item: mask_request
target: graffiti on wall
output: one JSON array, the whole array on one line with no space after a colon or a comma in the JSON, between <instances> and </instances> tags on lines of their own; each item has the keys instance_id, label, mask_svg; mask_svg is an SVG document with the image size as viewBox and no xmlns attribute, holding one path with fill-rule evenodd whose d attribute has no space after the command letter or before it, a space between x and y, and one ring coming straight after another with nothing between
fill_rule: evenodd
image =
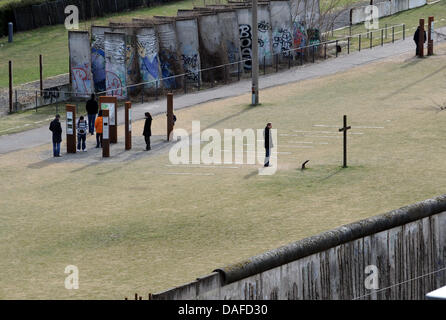
<instances>
[{"instance_id":1,"label":"graffiti on wall","mask_svg":"<svg viewBox=\"0 0 446 320\"><path fill-rule=\"evenodd\" d=\"M175 63L175 57L173 54L166 50L162 50L161 52L160 50L160 63L161 73L163 80L163 86L168 89L175 89L176 87L176 83L175 78L171 78L175 75L173 64Z\"/></svg>"},{"instance_id":2,"label":"graffiti on wall","mask_svg":"<svg viewBox=\"0 0 446 320\"><path fill-rule=\"evenodd\" d=\"M106 62L106 86L107 94L111 94L120 98L124 98L127 96L126 83L126 74L127 76L126 65L127 67L126 61L127 47L123 38L119 36L111 36L107 41L107 38L105 42Z\"/></svg>"},{"instance_id":3,"label":"graffiti on wall","mask_svg":"<svg viewBox=\"0 0 446 320\"><path fill-rule=\"evenodd\" d=\"M159 80L160 76L159 71L159 62L157 46L157 40L155 34L148 34L144 35L137 35L137 45L139 60L140 70L143 83L144 82L149 82L144 85L146 89L147 88L154 88L159 86Z\"/></svg>"},{"instance_id":4,"label":"graffiti on wall","mask_svg":"<svg viewBox=\"0 0 446 320\"><path fill-rule=\"evenodd\" d=\"M183 65L186 75L186 79L191 80L189 81L197 82L199 78L199 61L198 54L194 53L196 54L191 54L187 55L183 54L181 56L181 60L183 61Z\"/></svg>"},{"instance_id":5,"label":"graffiti on wall","mask_svg":"<svg viewBox=\"0 0 446 320\"><path fill-rule=\"evenodd\" d=\"M92 34L92 44L91 51L92 67L93 79L95 91L99 92L101 91L105 91L106 87L105 82L106 78L105 71L105 59L104 34Z\"/></svg>"},{"instance_id":6,"label":"graffiti on wall","mask_svg":"<svg viewBox=\"0 0 446 320\"><path fill-rule=\"evenodd\" d=\"M302 22L294 21L293 24L293 48L297 49L306 46L307 38L304 24ZM295 50L296 54L302 55L304 54L304 50L302 49L298 49L299 50Z\"/></svg>"},{"instance_id":7,"label":"graffiti on wall","mask_svg":"<svg viewBox=\"0 0 446 320\"><path fill-rule=\"evenodd\" d=\"M91 79L88 72L89 68L89 64L83 64L85 65L81 65L72 67L71 73L72 79L72 89L76 94L76 96L81 96L86 97L90 95L91 93Z\"/></svg>"},{"instance_id":8,"label":"graffiti on wall","mask_svg":"<svg viewBox=\"0 0 446 320\"><path fill-rule=\"evenodd\" d=\"M258 22L258 29L259 33L258 33L259 55L259 59L261 60L270 58L271 54L271 47L269 31L271 30L271 26L270 25L267 21L263 20L262 20Z\"/></svg>"},{"instance_id":9,"label":"graffiti on wall","mask_svg":"<svg viewBox=\"0 0 446 320\"><path fill-rule=\"evenodd\" d=\"M288 50L291 50L293 45L293 38L291 32L285 28L279 28L275 33L273 39L273 48L274 52L278 54L280 53L285 57L287 57L292 53Z\"/></svg>"},{"instance_id":10,"label":"graffiti on wall","mask_svg":"<svg viewBox=\"0 0 446 320\"><path fill-rule=\"evenodd\" d=\"M247 60L243 62L243 66L245 70L251 70L252 66L252 61L250 60L252 57L252 37L251 26L247 24L240 24L239 27L240 44L241 50L242 60Z\"/></svg>"}]
</instances>

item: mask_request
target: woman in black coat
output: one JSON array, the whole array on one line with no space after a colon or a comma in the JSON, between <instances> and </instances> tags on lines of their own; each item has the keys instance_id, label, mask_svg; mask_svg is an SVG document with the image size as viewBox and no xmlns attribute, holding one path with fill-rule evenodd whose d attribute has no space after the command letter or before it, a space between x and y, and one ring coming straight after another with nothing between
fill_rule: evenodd
<instances>
[{"instance_id":1,"label":"woman in black coat","mask_svg":"<svg viewBox=\"0 0 446 320\"><path fill-rule=\"evenodd\" d=\"M145 137L146 147L146 151L149 150L151 150L150 144L151 130L152 118L150 113L146 111L145 116L146 118L144 127L143 136Z\"/></svg>"},{"instance_id":2,"label":"woman in black coat","mask_svg":"<svg viewBox=\"0 0 446 320\"><path fill-rule=\"evenodd\" d=\"M57 114L54 119L50 124L49 130L52 132L53 152L53 156L56 157L60 157L60 144L62 140L62 128L59 120L60 116Z\"/></svg>"}]
</instances>

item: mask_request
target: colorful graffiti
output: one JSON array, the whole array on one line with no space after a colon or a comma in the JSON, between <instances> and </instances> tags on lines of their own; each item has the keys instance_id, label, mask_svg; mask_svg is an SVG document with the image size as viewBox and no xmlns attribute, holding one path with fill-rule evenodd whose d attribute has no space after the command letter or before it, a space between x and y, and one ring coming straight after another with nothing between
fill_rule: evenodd
<instances>
[{"instance_id":1,"label":"colorful graffiti","mask_svg":"<svg viewBox=\"0 0 446 320\"><path fill-rule=\"evenodd\" d=\"M163 86L168 89L174 89L178 86L176 86L176 81L173 77L175 74L174 70L173 65L175 62L175 56L170 53L170 52L166 50L162 50L159 55L160 59L160 63L161 73L163 80Z\"/></svg>"},{"instance_id":2,"label":"colorful graffiti","mask_svg":"<svg viewBox=\"0 0 446 320\"><path fill-rule=\"evenodd\" d=\"M293 25L293 48L296 48L294 49L305 47L306 45L307 40L305 27L303 23L294 20ZM299 49L295 51L295 53L300 55L304 55L304 51L303 49Z\"/></svg>"},{"instance_id":3,"label":"colorful graffiti","mask_svg":"<svg viewBox=\"0 0 446 320\"><path fill-rule=\"evenodd\" d=\"M126 56L127 52L127 47L123 35L119 34L107 34L105 43L106 69L106 86L107 94L111 94L120 98L127 98L127 66L128 66Z\"/></svg>"},{"instance_id":4,"label":"colorful graffiti","mask_svg":"<svg viewBox=\"0 0 446 320\"><path fill-rule=\"evenodd\" d=\"M159 67L159 62L157 46L157 40L155 34L151 34L137 35L137 48L139 60L140 70L141 76L143 82L149 82L145 84L145 88L152 88L159 87L159 80L160 76Z\"/></svg>"},{"instance_id":5,"label":"colorful graffiti","mask_svg":"<svg viewBox=\"0 0 446 320\"><path fill-rule=\"evenodd\" d=\"M85 97L91 94L91 79L88 72L89 68L89 64L83 64L85 65L72 67L71 75L72 77L72 82L73 92L76 92L76 96L83 96Z\"/></svg>"},{"instance_id":6,"label":"colorful graffiti","mask_svg":"<svg viewBox=\"0 0 446 320\"><path fill-rule=\"evenodd\" d=\"M106 86L107 94L110 95L116 96L120 98L122 98L126 96L124 87L122 79L115 73L111 71L106 71Z\"/></svg>"},{"instance_id":7,"label":"colorful graffiti","mask_svg":"<svg viewBox=\"0 0 446 320\"><path fill-rule=\"evenodd\" d=\"M101 91L105 91L106 87L105 80L106 82L105 67L105 47L104 42L105 40L103 32L102 33L93 33L92 29L92 37L91 54L93 79L95 91L99 92Z\"/></svg>"},{"instance_id":8,"label":"colorful graffiti","mask_svg":"<svg viewBox=\"0 0 446 320\"><path fill-rule=\"evenodd\" d=\"M251 26L247 24L240 24L239 27L239 31L240 41L242 60L247 60L243 62L243 66L245 70L251 70L252 68L252 55L252 37Z\"/></svg>"}]
</instances>

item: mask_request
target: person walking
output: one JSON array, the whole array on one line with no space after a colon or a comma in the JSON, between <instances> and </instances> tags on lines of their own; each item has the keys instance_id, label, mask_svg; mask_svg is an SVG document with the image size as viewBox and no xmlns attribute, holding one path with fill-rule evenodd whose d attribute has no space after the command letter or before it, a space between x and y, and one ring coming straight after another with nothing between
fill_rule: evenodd
<instances>
[{"instance_id":1,"label":"person walking","mask_svg":"<svg viewBox=\"0 0 446 320\"><path fill-rule=\"evenodd\" d=\"M272 128L272 124L268 122L264 130L264 140L265 154L265 158L264 167L269 167L270 164L269 164L271 149L272 148L274 147L270 130Z\"/></svg>"},{"instance_id":2,"label":"person walking","mask_svg":"<svg viewBox=\"0 0 446 320\"><path fill-rule=\"evenodd\" d=\"M418 26L414 34L414 35L413 39L416 45L416 55L417 57L420 53L420 49L419 42L421 34L420 33L420 26ZM426 31L424 31L424 38L423 45L426 41ZM421 49L423 48L422 46Z\"/></svg>"},{"instance_id":3,"label":"person walking","mask_svg":"<svg viewBox=\"0 0 446 320\"><path fill-rule=\"evenodd\" d=\"M60 122L60 115L56 114L55 118L50 124L49 129L52 133L53 151L53 156L56 157L61 157L60 152L60 144L62 140L62 128Z\"/></svg>"},{"instance_id":4,"label":"person walking","mask_svg":"<svg viewBox=\"0 0 446 320\"><path fill-rule=\"evenodd\" d=\"M146 118L144 127L143 136L145 137L146 147L146 151L151 150L150 141L151 134L151 130L152 118L150 113L146 111L145 116Z\"/></svg>"},{"instance_id":5,"label":"person walking","mask_svg":"<svg viewBox=\"0 0 446 320\"><path fill-rule=\"evenodd\" d=\"M97 143L96 148L98 148L102 147L102 141L103 127L103 123L102 110L99 110L98 116L95 121L96 137L96 141Z\"/></svg>"},{"instance_id":6,"label":"person walking","mask_svg":"<svg viewBox=\"0 0 446 320\"><path fill-rule=\"evenodd\" d=\"M90 100L87 101L86 105L86 109L88 117L89 132L92 136L94 134L95 126L95 122L96 116L98 113L98 104L96 100L95 99L95 94L93 93L92 92Z\"/></svg>"},{"instance_id":7,"label":"person walking","mask_svg":"<svg viewBox=\"0 0 446 320\"><path fill-rule=\"evenodd\" d=\"M81 141L82 143L82 151L85 152L87 151L86 146L86 139L88 127L87 122L84 118L85 117L81 116L78 121L77 126L77 135L78 140L77 149L79 152L81 148Z\"/></svg>"}]
</instances>

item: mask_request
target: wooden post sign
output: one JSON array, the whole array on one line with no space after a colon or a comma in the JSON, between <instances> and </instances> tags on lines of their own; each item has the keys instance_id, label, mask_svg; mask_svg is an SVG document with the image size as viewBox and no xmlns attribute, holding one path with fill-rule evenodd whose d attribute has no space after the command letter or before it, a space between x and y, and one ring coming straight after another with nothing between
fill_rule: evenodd
<instances>
[{"instance_id":1,"label":"wooden post sign","mask_svg":"<svg viewBox=\"0 0 446 320\"><path fill-rule=\"evenodd\" d=\"M131 102L126 102L125 105L125 150L130 150L132 146L131 134L132 130L132 117Z\"/></svg>"},{"instance_id":2,"label":"wooden post sign","mask_svg":"<svg viewBox=\"0 0 446 320\"><path fill-rule=\"evenodd\" d=\"M424 35L424 19L420 19L419 22L419 28L420 26L418 44L419 50L418 54L421 59L424 55L424 40L425 42Z\"/></svg>"},{"instance_id":3,"label":"wooden post sign","mask_svg":"<svg viewBox=\"0 0 446 320\"><path fill-rule=\"evenodd\" d=\"M172 133L173 129L173 95L172 93L168 93L167 96L167 141L170 141L170 137Z\"/></svg>"},{"instance_id":4,"label":"wooden post sign","mask_svg":"<svg viewBox=\"0 0 446 320\"><path fill-rule=\"evenodd\" d=\"M76 106L74 105L67 104L66 107L66 133L67 149L67 153L76 153Z\"/></svg>"},{"instance_id":5,"label":"wooden post sign","mask_svg":"<svg viewBox=\"0 0 446 320\"><path fill-rule=\"evenodd\" d=\"M105 157L109 157L110 155L110 137L109 118L109 110L102 110L103 120L103 128L102 147L102 156Z\"/></svg>"},{"instance_id":6,"label":"wooden post sign","mask_svg":"<svg viewBox=\"0 0 446 320\"><path fill-rule=\"evenodd\" d=\"M434 23L434 17L432 16L431 15L428 19L428 55L433 55L433 41Z\"/></svg>"},{"instance_id":7,"label":"wooden post sign","mask_svg":"<svg viewBox=\"0 0 446 320\"><path fill-rule=\"evenodd\" d=\"M109 112L109 142L112 143L117 143L117 127L118 123L117 114L117 109L118 105L117 101L117 97L105 96L100 96L99 99L100 110L108 110Z\"/></svg>"}]
</instances>

